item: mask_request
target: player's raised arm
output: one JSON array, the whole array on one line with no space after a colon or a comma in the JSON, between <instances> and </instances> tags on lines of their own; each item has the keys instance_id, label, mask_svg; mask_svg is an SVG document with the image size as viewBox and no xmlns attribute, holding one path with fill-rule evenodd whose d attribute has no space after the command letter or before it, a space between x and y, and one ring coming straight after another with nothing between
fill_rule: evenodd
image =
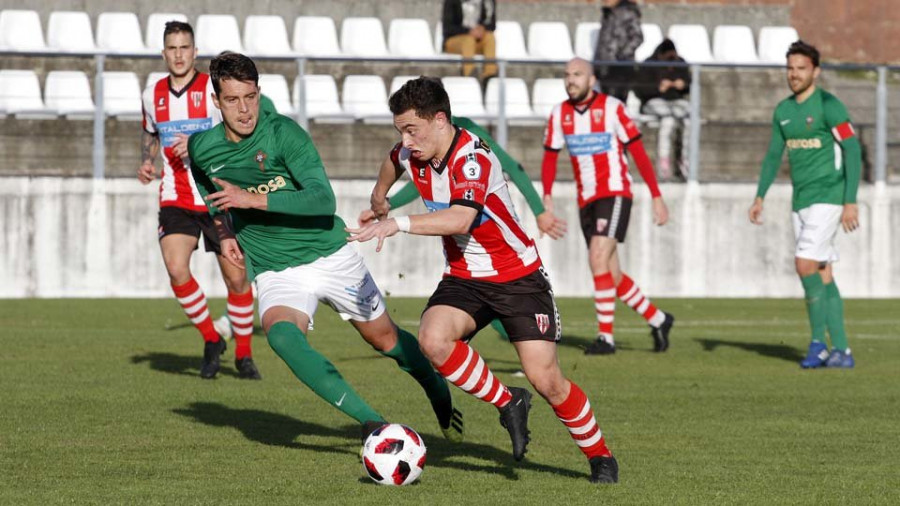
<instances>
[{"instance_id":1,"label":"player's raised arm","mask_svg":"<svg viewBox=\"0 0 900 506\"><path fill-rule=\"evenodd\" d=\"M376 219L382 219L386 218L389 210L395 206L395 201L388 201L387 194L395 182L401 177L403 170L396 162L396 155L399 145L396 145L382 163L380 167L377 180L370 197L370 203L371 209ZM413 191L403 188L408 192L404 197L405 201L396 204L397 208L412 201L418 194L413 185Z\"/></svg>"},{"instance_id":2,"label":"player's raised arm","mask_svg":"<svg viewBox=\"0 0 900 506\"><path fill-rule=\"evenodd\" d=\"M282 143L281 150L285 157L285 164L292 177L298 184L300 190L293 192L274 192L267 194L267 211L298 216L327 216L334 215L336 211L335 195L326 175L322 161L307 132L294 122L288 120L280 122L277 138Z\"/></svg>"}]
</instances>

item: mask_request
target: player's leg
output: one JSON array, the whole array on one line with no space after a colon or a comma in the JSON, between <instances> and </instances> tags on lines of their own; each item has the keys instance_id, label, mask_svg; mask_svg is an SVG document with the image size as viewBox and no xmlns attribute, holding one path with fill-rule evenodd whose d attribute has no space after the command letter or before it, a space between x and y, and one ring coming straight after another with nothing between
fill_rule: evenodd
<instances>
[{"instance_id":1,"label":"player's leg","mask_svg":"<svg viewBox=\"0 0 900 506\"><path fill-rule=\"evenodd\" d=\"M494 60L496 57L496 44L494 32L486 30L484 35L478 43L476 51L484 56L485 60ZM483 71L480 80L486 85L487 80L496 76L498 72L498 68L496 63L485 63Z\"/></svg>"},{"instance_id":2,"label":"player's leg","mask_svg":"<svg viewBox=\"0 0 900 506\"><path fill-rule=\"evenodd\" d=\"M258 301L262 324L270 346L287 365L298 379L331 405L366 426L367 422L384 422L384 418L366 403L344 379L333 364L310 346L306 336L311 318L314 314L318 303L317 296L309 288L315 281L310 279L313 275L304 265L277 272L268 271L257 276Z\"/></svg>"},{"instance_id":3,"label":"player's leg","mask_svg":"<svg viewBox=\"0 0 900 506\"><path fill-rule=\"evenodd\" d=\"M850 350L844 323L844 304L832 272L832 264L828 263L825 268L820 271L825 287L826 309L826 325L832 345L832 350L825 365L829 367L836 367L851 368L855 366L855 361Z\"/></svg>"},{"instance_id":4,"label":"player's leg","mask_svg":"<svg viewBox=\"0 0 900 506\"><path fill-rule=\"evenodd\" d=\"M585 350L585 354L611 354L615 352L615 342L613 337L616 290L615 273L611 270L614 266L613 260L616 256L617 242L614 238L595 235L589 240L588 257L594 284L594 293L595 311L598 324L598 330L597 339Z\"/></svg>"},{"instance_id":5,"label":"player's leg","mask_svg":"<svg viewBox=\"0 0 900 506\"><path fill-rule=\"evenodd\" d=\"M262 379L252 357L252 343L254 312L254 301L252 288L246 276L246 271L235 266L219 255L217 259L228 290L227 301L227 315L235 342L235 364L239 377L243 379Z\"/></svg>"},{"instance_id":6,"label":"player's leg","mask_svg":"<svg viewBox=\"0 0 900 506\"><path fill-rule=\"evenodd\" d=\"M496 331L501 339L506 341L510 340L508 334L499 319L495 319L490 322L491 327Z\"/></svg>"},{"instance_id":7,"label":"player's leg","mask_svg":"<svg viewBox=\"0 0 900 506\"><path fill-rule=\"evenodd\" d=\"M475 57L477 42L474 37L468 34L461 34L451 37L444 41L444 49L447 53L460 54L464 60L470 60L463 64L462 71L462 75L467 77L473 75L476 66L470 61Z\"/></svg>"},{"instance_id":8,"label":"player's leg","mask_svg":"<svg viewBox=\"0 0 900 506\"><path fill-rule=\"evenodd\" d=\"M645 319L651 328L651 336L654 341L654 351L659 352L667 351L669 344L669 334L674 322L674 316L658 309L642 292L638 286L620 267L617 252L611 262L611 269L617 282L616 294L619 299Z\"/></svg>"},{"instance_id":9,"label":"player's leg","mask_svg":"<svg viewBox=\"0 0 900 506\"><path fill-rule=\"evenodd\" d=\"M557 417L566 427L575 443L590 462L592 482L614 483L618 481L618 465L607 446L588 399L579 386L564 377L558 363L556 342L546 340L523 340L514 343L525 373L534 388L552 407Z\"/></svg>"},{"instance_id":10,"label":"player's leg","mask_svg":"<svg viewBox=\"0 0 900 506\"><path fill-rule=\"evenodd\" d=\"M660 122L658 133L657 148L657 165L659 178L664 180L668 179L672 176L671 163L671 137L676 125L674 114L669 105L668 101L662 98L654 98L647 101L643 109L648 114L658 117Z\"/></svg>"}]
</instances>

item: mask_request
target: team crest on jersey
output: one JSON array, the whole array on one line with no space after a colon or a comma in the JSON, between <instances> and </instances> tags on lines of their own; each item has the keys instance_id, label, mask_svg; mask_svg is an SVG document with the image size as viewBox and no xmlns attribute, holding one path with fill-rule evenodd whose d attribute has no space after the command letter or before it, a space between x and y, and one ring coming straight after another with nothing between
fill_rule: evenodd
<instances>
[{"instance_id":1,"label":"team crest on jersey","mask_svg":"<svg viewBox=\"0 0 900 506\"><path fill-rule=\"evenodd\" d=\"M465 200L474 201L474 190L472 189L466 189L464 193L463 197Z\"/></svg>"},{"instance_id":2,"label":"team crest on jersey","mask_svg":"<svg viewBox=\"0 0 900 506\"><path fill-rule=\"evenodd\" d=\"M542 335L545 334L550 327L550 320L548 314L534 314L535 318L538 329Z\"/></svg>"},{"instance_id":3,"label":"team crest on jersey","mask_svg":"<svg viewBox=\"0 0 900 506\"><path fill-rule=\"evenodd\" d=\"M597 220L597 232L599 233L603 233L606 229L608 224L608 220L604 218L601 218Z\"/></svg>"},{"instance_id":4,"label":"team crest on jersey","mask_svg":"<svg viewBox=\"0 0 900 506\"><path fill-rule=\"evenodd\" d=\"M568 113L564 115L563 119L563 123L566 124L571 124L572 122L572 115Z\"/></svg>"},{"instance_id":5,"label":"team crest on jersey","mask_svg":"<svg viewBox=\"0 0 900 506\"><path fill-rule=\"evenodd\" d=\"M811 129L814 122L814 118L812 116L808 116L806 119L806 123L807 129Z\"/></svg>"},{"instance_id":6,"label":"team crest on jersey","mask_svg":"<svg viewBox=\"0 0 900 506\"><path fill-rule=\"evenodd\" d=\"M195 108L198 108L202 102L204 93L203 91L192 91L190 94L190 98Z\"/></svg>"},{"instance_id":7,"label":"team crest on jersey","mask_svg":"<svg viewBox=\"0 0 900 506\"><path fill-rule=\"evenodd\" d=\"M593 109L592 112L593 122L596 123L600 123L602 120L604 111L601 109Z\"/></svg>"},{"instance_id":8,"label":"team crest on jersey","mask_svg":"<svg viewBox=\"0 0 900 506\"><path fill-rule=\"evenodd\" d=\"M259 165L260 170L263 172L265 171L265 161L267 158L267 154L262 151L263 150L258 150L255 156L255 160Z\"/></svg>"}]
</instances>

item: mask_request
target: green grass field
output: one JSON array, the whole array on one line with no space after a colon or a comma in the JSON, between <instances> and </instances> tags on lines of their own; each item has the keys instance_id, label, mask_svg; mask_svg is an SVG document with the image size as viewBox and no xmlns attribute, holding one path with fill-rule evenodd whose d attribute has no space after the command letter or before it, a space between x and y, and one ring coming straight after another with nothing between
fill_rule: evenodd
<instances>
[{"instance_id":1,"label":"green grass field","mask_svg":"<svg viewBox=\"0 0 900 506\"><path fill-rule=\"evenodd\" d=\"M7 300L0 302L0 504L92 503L97 504L512 504L900 504L900 314L897 300L847 301L848 328L857 369L802 371L797 364L807 345L807 323L802 300L662 300L660 305L678 316L669 353L653 354L645 323L620 304L616 329L619 352L611 357L586 357L581 352L595 332L592 303L586 299L560 300L564 331L559 357L565 373L588 393L599 421L620 464L620 484L600 487L587 482L588 465L546 403L537 398L531 413L532 442L525 462L512 461L507 433L498 423L495 409L453 388L455 399L465 414L468 441L457 446L443 440L425 397L412 380L370 349L326 307L321 307L310 342L332 360L365 399L390 420L416 427L429 446L428 463L419 483L404 488L379 487L367 479L358 460L358 425L300 385L259 335L254 341L255 358L265 380L252 383L235 378L231 346L218 379L204 382L197 377L203 343L173 300ZM524 387L513 348L487 328L473 342L500 379L510 385ZM414 330L423 299L389 299L395 321ZM220 312L225 304L220 300L211 303Z\"/></svg>"}]
</instances>

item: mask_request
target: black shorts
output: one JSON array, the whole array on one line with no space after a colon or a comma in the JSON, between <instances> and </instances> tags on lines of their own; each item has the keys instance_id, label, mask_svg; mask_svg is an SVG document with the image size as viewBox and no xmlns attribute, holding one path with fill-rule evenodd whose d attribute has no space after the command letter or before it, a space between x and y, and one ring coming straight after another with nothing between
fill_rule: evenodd
<instances>
[{"instance_id":1,"label":"black shorts","mask_svg":"<svg viewBox=\"0 0 900 506\"><path fill-rule=\"evenodd\" d=\"M543 267L536 271L512 282L498 283L452 277L446 277L439 284L436 290L427 303L426 310L432 306L443 305L454 307L464 311L473 317L476 323L476 329L469 335L464 337L465 342L469 340L482 328L486 326L494 319L499 319L509 336L511 342L538 340L558 342L561 335L561 325L551 286Z\"/></svg>"},{"instance_id":2,"label":"black shorts","mask_svg":"<svg viewBox=\"0 0 900 506\"><path fill-rule=\"evenodd\" d=\"M629 222L632 199L618 196L598 199L589 203L580 209L580 221L585 241L589 244L593 236L599 236L615 238L620 243L624 242Z\"/></svg>"},{"instance_id":3,"label":"black shorts","mask_svg":"<svg viewBox=\"0 0 900 506\"><path fill-rule=\"evenodd\" d=\"M218 238L214 226L212 218L207 212L198 212L170 206L159 208L159 224L158 233L159 239L171 234L183 234L197 238L202 234L204 242L205 251L220 254L221 250Z\"/></svg>"}]
</instances>

